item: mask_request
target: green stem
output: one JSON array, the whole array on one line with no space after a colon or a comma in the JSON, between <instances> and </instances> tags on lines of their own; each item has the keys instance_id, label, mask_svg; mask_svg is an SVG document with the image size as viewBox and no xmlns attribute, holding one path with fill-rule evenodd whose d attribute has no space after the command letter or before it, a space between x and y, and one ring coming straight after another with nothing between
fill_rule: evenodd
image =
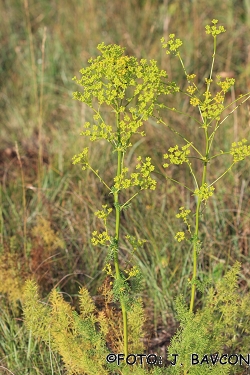
<instances>
[{"instance_id":1,"label":"green stem","mask_svg":"<svg viewBox=\"0 0 250 375\"><path fill-rule=\"evenodd\" d=\"M234 112L243 104L249 99L250 99L250 97L249 92L246 94L245 94L233 101L228 105L224 107L224 111L225 110L229 107L234 104L241 99L246 96L247 96L246 99L244 99L241 103L234 107L232 111L219 123L218 127Z\"/></svg>"},{"instance_id":2,"label":"green stem","mask_svg":"<svg viewBox=\"0 0 250 375\"><path fill-rule=\"evenodd\" d=\"M121 206L120 205L120 210L121 210L133 199L140 193L138 192L136 193L129 199Z\"/></svg>"},{"instance_id":3,"label":"green stem","mask_svg":"<svg viewBox=\"0 0 250 375\"><path fill-rule=\"evenodd\" d=\"M199 239L198 234L199 236L199 227L200 211L200 207L202 199L198 194L198 199L196 208L195 221L195 232L193 248L193 264L192 287L191 292L190 309L191 313L194 307L196 287L195 283L197 274L197 247ZM207 120L205 118L204 123L204 127L206 146L206 150L203 169L202 180L201 187L205 184L206 180L207 170L207 164L209 160L209 155L212 139L209 143L208 128ZM210 81L212 78L214 64L216 52L216 35L214 38L214 48L213 52L211 68L210 72L209 81L207 85L207 92L209 92L210 85Z\"/></svg>"},{"instance_id":4,"label":"green stem","mask_svg":"<svg viewBox=\"0 0 250 375\"><path fill-rule=\"evenodd\" d=\"M195 282L197 274L197 247L199 228L199 213L201 201L201 199L202 198L198 197L197 208L196 206L195 223L195 234L193 248L193 269L192 282L193 280L191 292L190 309L191 313L193 311L195 298L195 293L196 289Z\"/></svg>"},{"instance_id":5,"label":"green stem","mask_svg":"<svg viewBox=\"0 0 250 375\"><path fill-rule=\"evenodd\" d=\"M190 144L191 147L199 154L201 158L203 157L201 153L199 151L193 144L193 143L189 141L170 125L165 122L160 118L158 118L155 116L154 116L157 120L158 123L161 123L169 128L172 132L176 134L183 139L186 143ZM168 109L172 110L171 109L165 106L164 108ZM200 121L199 124L201 124ZM181 113L183 112L178 112Z\"/></svg>"},{"instance_id":6,"label":"green stem","mask_svg":"<svg viewBox=\"0 0 250 375\"><path fill-rule=\"evenodd\" d=\"M119 244L120 226L120 218L121 208L119 202L119 191L115 191L114 194L114 202L116 215L115 236L117 244L117 250L114 255L114 261L116 277L117 281L121 279L118 255ZM123 324L124 346L124 354L126 358L128 355L128 335L127 316L126 307L123 298L120 299L120 300L123 318ZM122 151L118 149L117 154L118 155L117 162L117 176L118 178L121 174L123 161L123 153ZM117 113L117 119L118 135L119 133L119 116Z\"/></svg>"},{"instance_id":7,"label":"green stem","mask_svg":"<svg viewBox=\"0 0 250 375\"><path fill-rule=\"evenodd\" d=\"M214 46L213 46L214 48L212 58L212 62L211 66L209 79L211 80L212 78L214 64L215 60L216 50L217 43L216 45L217 40L215 35L214 38ZM209 91L210 85L211 83L209 82L207 86L207 92Z\"/></svg>"},{"instance_id":8,"label":"green stem","mask_svg":"<svg viewBox=\"0 0 250 375\"><path fill-rule=\"evenodd\" d=\"M208 186L211 186L215 184L215 183L223 177L224 177L225 174L229 172L232 168L234 166L235 162L233 162L229 168L221 175L214 181Z\"/></svg>"},{"instance_id":9,"label":"green stem","mask_svg":"<svg viewBox=\"0 0 250 375\"><path fill-rule=\"evenodd\" d=\"M196 208L195 221L195 232L193 248L193 267L192 284L191 295L190 306L190 310L192 313L194 306L196 289L195 282L197 275L197 250L199 231L200 211L200 207L202 200L202 199L198 194L198 199ZM209 147L208 133L206 128L205 127L206 148L206 156L204 162L201 187L206 182L207 168L208 159Z\"/></svg>"},{"instance_id":10,"label":"green stem","mask_svg":"<svg viewBox=\"0 0 250 375\"><path fill-rule=\"evenodd\" d=\"M96 170L95 170L88 164L89 169L95 174L104 185L111 193L111 189L110 188L100 176L97 172Z\"/></svg>"}]
</instances>

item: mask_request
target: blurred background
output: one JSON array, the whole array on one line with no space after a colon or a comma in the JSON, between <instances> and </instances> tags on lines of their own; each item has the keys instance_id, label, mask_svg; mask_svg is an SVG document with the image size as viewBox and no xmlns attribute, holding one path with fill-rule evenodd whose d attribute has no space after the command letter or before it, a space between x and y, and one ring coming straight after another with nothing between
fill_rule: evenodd
<instances>
[{"instance_id":1,"label":"blurred background","mask_svg":"<svg viewBox=\"0 0 250 375\"><path fill-rule=\"evenodd\" d=\"M16 374L50 374L50 359L42 345L32 341L22 322L22 291L24 280L32 276L37 280L43 297L56 285L65 294L65 298L74 304L80 286L84 284L95 297L106 275L102 272L106 254L106 249L93 247L90 241L92 231L102 226L93 214L109 199L101 183L89 172L83 172L79 166L72 166L72 157L87 145L87 140L79 135L84 122L91 119L91 112L84 104L72 100L72 91L82 90L72 80L73 75L79 77L79 70L87 66L89 58L98 56L96 46L101 42L118 44L126 48L126 54L142 58L157 60L159 68L166 70L171 80L181 87L186 85L184 73L178 60L167 55L161 46L160 39L174 32L183 42L181 53L188 74L195 73L198 87L209 75L213 50L213 38L205 34L205 26L215 18L228 32L219 35L214 73L236 78L236 85L227 95L227 104L250 91L250 4L248 0L162 0L108 0L39 0L1 0L0 5L0 125L1 133L0 156L0 301L0 366L7 368ZM143 250L135 256L144 276L144 289L142 293L148 319L148 346L166 345L176 328L174 300L180 292L188 299L187 279L192 271L191 250L190 245L176 242L173 237L180 228L180 222L175 216L180 206L194 208L194 198L186 191L164 178L163 154L179 140L167 129L150 120L145 125L147 135L129 155L130 160L139 155L150 155L159 174L154 175L158 183L157 191L142 193L122 219L123 233L133 235L147 240ZM238 259L242 264L240 283L243 293L249 289L249 268L250 223L249 160L238 165L218 182L214 196L207 206L201 226L203 249L199 258L200 277L212 276L215 281ZM250 127L249 106L246 102L225 121L219 132L214 146L227 151L232 142L249 136ZM114 171L109 145L95 143L90 145L92 163L111 182ZM164 118L181 133L202 143L202 133L195 123L180 115L166 112ZM170 169L170 176L192 187L189 173L185 166ZM220 175L231 163L225 156L209 169L211 181ZM189 101L181 95L175 95L167 104L189 114ZM124 240L121 250L122 257L127 258L130 247ZM27 345L31 345L33 355L27 356ZM60 359L56 357L57 366L62 370Z\"/></svg>"}]
</instances>

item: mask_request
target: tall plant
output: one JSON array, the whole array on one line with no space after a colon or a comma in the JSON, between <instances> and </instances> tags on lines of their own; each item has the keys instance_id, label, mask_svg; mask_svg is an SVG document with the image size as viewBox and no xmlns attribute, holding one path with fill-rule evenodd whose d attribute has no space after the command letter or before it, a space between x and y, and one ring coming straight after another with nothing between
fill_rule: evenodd
<instances>
[{"instance_id":1,"label":"tall plant","mask_svg":"<svg viewBox=\"0 0 250 375\"><path fill-rule=\"evenodd\" d=\"M98 178L113 197L113 204L115 211L115 234L110 231L108 224L108 217L114 209L103 204L102 209L94 213L103 221L104 229L101 233L94 231L92 235L92 244L106 246L108 250L106 269L107 273L112 276L114 280L113 284L114 298L120 300L123 317L124 353L128 355L128 342L127 311L130 305L133 294L131 290L131 284L137 286L139 278L139 271L136 265L129 269L121 270L119 259L120 233L120 223L121 213L142 190L148 189L155 190L156 182L151 175L154 169L149 156L144 161L141 156L137 157L136 171L129 173L129 169L126 163L126 152L132 145L134 135L146 136L141 126L152 114L159 95L167 95L178 90L174 83L168 82L166 72L158 68L154 59L148 62L143 58L139 61L134 57L124 56L124 49L116 45L106 45L102 43L97 47L102 54L95 59L89 59L89 66L81 70L81 79L74 78L79 85L83 86L83 92L74 92L74 98L87 104L93 111L93 123L88 122L84 123L84 130L81 134L88 137L93 142L103 139L110 143L116 156L116 171L111 187L106 183L98 170L92 167L88 160L88 147L72 159L74 164L81 163L83 170L89 168ZM141 240L137 241L133 237L127 236L128 240L132 243L134 248L142 244ZM131 189L131 197L124 201L123 192L127 189ZM134 279L132 283L128 283L128 279ZM105 116L105 112L109 112L109 117ZM112 260L114 267L114 272L111 265Z\"/></svg>"},{"instance_id":2,"label":"tall plant","mask_svg":"<svg viewBox=\"0 0 250 375\"><path fill-rule=\"evenodd\" d=\"M197 281L197 256L202 246L199 233L200 229L200 220L208 199L213 195L215 189L214 185L231 170L235 164L250 155L250 146L245 138L237 142L233 142L229 151L217 150L213 153L213 146L216 134L229 115L223 117L224 111L234 104L235 107L230 114L250 98L249 93L242 95L234 101L229 104L225 105L225 98L226 94L234 84L235 80L231 77L224 80L218 75L214 79L214 67L217 43L217 36L226 31L223 26L217 26L218 21L214 19L211 25L206 25L206 33L213 36L213 47L211 67L209 77L205 79L205 90L202 92L194 82L196 74L188 74L181 56L180 49L182 45L182 41L171 34L167 42L162 38L162 46L166 49L166 53L175 55L179 60L184 71L188 84L184 93L190 100L190 105L198 109L199 118L189 115L183 113L174 108L170 108L164 104L158 104L158 112L157 121L165 125L173 132L179 136L185 143L181 148L177 145L170 147L164 157L167 161L163 166L166 168L171 165L179 165L186 163L193 178L195 189L182 185L196 197L196 209L194 215L194 223L190 218L191 210L180 206L180 211L176 216L182 220L186 227L186 232L180 231L176 233L175 238L180 242L186 239L192 243L193 253L193 268L191 286L190 311L193 312L195 301L195 293ZM178 130L166 122L160 114L161 109L165 109L181 113L192 119L203 133L204 142L200 142L200 139L196 140L192 137L182 135ZM232 160L227 169L214 180L211 183L208 175L208 166L214 162L219 158L226 154L231 154ZM197 159L202 165L202 174L200 178L194 167L194 163ZM217 89L214 90L212 83L216 80ZM181 183L167 176L171 180L181 185Z\"/></svg>"}]
</instances>

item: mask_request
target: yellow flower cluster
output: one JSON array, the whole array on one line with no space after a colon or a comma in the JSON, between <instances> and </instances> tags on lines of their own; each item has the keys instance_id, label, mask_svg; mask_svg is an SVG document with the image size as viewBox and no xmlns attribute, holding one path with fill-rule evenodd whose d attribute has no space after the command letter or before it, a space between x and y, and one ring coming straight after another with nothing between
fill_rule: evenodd
<instances>
[{"instance_id":1,"label":"yellow flower cluster","mask_svg":"<svg viewBox=\"0 0 250 375\"><path fill-rule=\"evenodd\" d=\"M180 213L175 216L178 218L182 218L184 223L186 224L188 229L189 233L191 233L190 224L188 222L187 218L188 216L191 212L191 210L185 210L184 207L180 207L180 209L179 207Z\"/></svg>"},{"instance_id":2,"label":"yellow flower cluster","mask_svg":"<svg viewBox=\"0 0 250 375\"><path fill-rule=\"evenodd\" d=\"M161 38L162 47L165 48L166 48L166 54L175 53L175 55L178 55L179 53L178 49L182 46L183 42L179 39L175 39L175 34L170 34L169 37L170 40L167 42L165 42L165 38Z\"/></svg>"},{"instance_id":3,"label":"yellow flower cluster","mask_svg":"<svg viewBox=\"0 0 250 375\"><path fill-rule=\"evenodd\" d=\"M106 228L106 222L108 215L112 212L112 208L108 208L107 210L107 205L102 205L103 210L96 211L95 214L98 218L103 220L105 225Z\"/></svg>"},{"instance_id":4,"label":"yellow flower cluster","mask_svg":"<svg viewBox=\"0 0 250 375\"><path fill-rule=\"evenodd\" d=\"M164 159L169 159L170 164L181 165L183 162L188 162L187 154L188 156L190 153L190 149L189 151L190 144L187 144L180 149L182 150L179 150L179 146L177 145L173 147L169 148L168 153L164 154ZM165 168L166 168L170 165L167 163L166 163L162 166Z\"/></svg>"},{"instance_id":5,"label":"yellow flower cluster","mask_svg":"<svg viewBox=\"0 0 250 375\"><path fill-rule=\"evenodd\" d=\"M234 162L237 162L243 160L248 156L250 156L250 145L246 145L247 141L246 139L242 139L241 141L237 142L233 142L230 151L230 153L233 157Z\"/></svg>"},{"instance_id":6,"label":"yellow flower cluster","mask_svg":"<svg viewBox=\"0 0 250 375\"><path fill-rule=\"evenodd\" d=\"M202 201L206 201L207 199L213 195L213 191L216 189L212 186L207 186L207 183L204 183L200 188L199 190L198 188L194 191L194 195L196 195L201 198Z\"/></svg>"},{"instance_id":7,"label":"yellow flower cluster","mask_svg":"<svg viewBox=\"0 0 250 375\"><path fill-rule=\"evenodd\" d=\"M190 104L195 107L199 105L200 104L200 100L196 97L194 97L190 99Z\"/></svg>"},{"instance_id":8,"label":"yellow flower cluster","mask_svg":"<svg viewBox=\"0 0 250 375\"><path fill-rule=\"evenodd\" d=\"M177 232L174 238L179 242L183 241L185 238L185 234L182 230L182 232Z\"/></svg>"},{"instance_id":9,"label":"yellow flower cluster","mask_svg":"<svg viewBox=\"0 0 250 375\"><path fill-rule=\"evenodd\" d=\"M103 271L105 271L107 275L112 276L113 276L112 269L111 270L111 265L112 264L109 263L105 264L105 265L103 269Z\"/></svg>"},{"instance_id":10,"label":"yellow flower cluster","mask_svg":"<svg viewBox=\"0 0 250 375\"><path fill-rule=\"evenodd\" d=\"M195 94L193 93L198 89L193 85L191 85L187 87L186 91L191 95Z\"/></svg>"},{"instance_id":11,"label":"yellow flower cluster","mask_svg":"<svg viewBox=\"0 0 250 375\"><path fill-rule=\"evenodd\" d=\"M89 66L80 70L82 76L79 80L74 77L73 79L84 88L83 93L79 91L73 93L73 98L87 104L94 112L93 118L94 123L85 122L84 129L81 135L88 136L91 141L95 141L103 138L113 145L115 151L121 151L125 152L127 148L131 146L130 138L134 134L145 135L139 128L143 125L143 121L147 120L153 113L155 107L156 99L162 94L168 95L179 90L174 83L166 81L167 73L163 70L159 69L155 60L150 60L149 62L145 59L137 60L137 58L124 55L124 48L117 45L106 45L102 43L97 46L102 55L89 59ZM114 126L109 125L101 114L103 104L111 107L115 117Z\"/></svg>"},{"instance_id":12,"label":"yellow flower cluster","mask_svg":"<svg viewBox=\"0 0 250 375\"><path fill-rule=\"evenodd\" d=\"M144 243L148 241L144 239L138 239L133 236L129 235L126 235L126 238L130 244L133 248L134 251L143 246Z\"/></svg>"},{"instance_id":13,"label":"yellow flower cluster","mask_svg":"<svg viewBox=\"0 0 250 375\"><path fill-rule=\"evenodd\" d=\"M107 231L101 232L103 233L99 233L96 231L95 230L92 234L91 243L95 246L99 245L98 244L102 245L106 245L108 241L109 243L110 241L110 236L109 236Z\"/></svg>"},{"instance_id":14,"label":"yellow flower cluster","mask_svg":"<svg viewBox=\"0 0 250 375\"><path fill-rule=\"evenodd\" d=\"M218 22L218 20L214 19L212 21L212 26L208 25L205 27L207 35L208 34L212 34L213 37L215 37L220 34L225 32L226 31L224 27L222 26L217 27L216 25Z\"/></svg>"},{"instance_id":15,"label":"yellow flower cluster","mask_svg":"<svg viewBox=\"0 0 250 375\"><path fill-rule=\"evenodd\" d=\"M221 87L221 89L224 94L234 85L235 81L236 80L232 78L228 78L228 77L223 81L221 81L221 77L219 76L217 76L218 80L217 85Z\"/></svg>"},{"instance_id":16,"label":"yellow flower cluster","mask_svg":"<svg viewBox=\"0 0 250 375\"><path fill-rule=\"evenodd\" d=\"M89 165L88 162L88 147L86 147L82 152L76 155L72 158L72 164L83 164L82 170L83 170L87 169Z\"/></svg>"},{"instance_id":17,"label":"yellow flower cluster","mask_svg":"<svg viewBox=\"0 0 250 375\"><path fill-rule=\"evenodd\" d=\"M133 266L130 270L125 270L124 272L128 274L128 279L133 277L137 276L140 272L137 266Z\"/></svg>"},{"instance_id":18,"label":"yellow flower cluster","mask_svg":"<svg viewBox=\"0 0 250 375\"><path fill-rule=\"evenodd\" d=\"M114 180L115 183L114 186L116 190L128 189L130 187L135 186L139 186L141 190L148 189L155 190L156 186L156 182L150 175L153 170L154 172L154 167L151 163L151 158L147 157L145 162L143 162L141 157L138 157L137 159L139 163L136 165L136 169L140 171L138 172L130 174L130 178L126 178L126 175L128 171L128 168L123 168L120 175L115 177Z\"/></svg>"}]
</instances>

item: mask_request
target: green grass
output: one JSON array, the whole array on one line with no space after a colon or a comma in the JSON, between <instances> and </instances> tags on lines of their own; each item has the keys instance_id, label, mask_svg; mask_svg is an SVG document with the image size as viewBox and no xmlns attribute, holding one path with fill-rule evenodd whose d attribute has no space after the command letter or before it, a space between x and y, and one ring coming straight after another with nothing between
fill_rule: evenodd
<instances>
[{"instance_id":1,"label":"green grass","mask_svg":"<svg viewBox=\"0 0 250 375\"><path fill-rule=\"evenodd\" d=\"M1 355L0 364L0 373L4 375L10 374L45 375L53 374L64 375L63 365L60 357L51 351L49 347L38 341L33 338L32 332L28 332L24 325L22 323L22 319L20 316L20 310L16 309L14 312L7 300L2 297L0 303L0 328L1 332L0 351Z\"/></svg>"},{"instance_id":2,"label":"green grass","mask_svg":"<svg viewBox=\"0 0 250 375\"><path fill-rule=\"evenodd\" d=\"M173 2L145 0L117 1L33 1L26 2L11 0L0 4L2 19L0 30L1 51L0 64L0 107L1 137L0 160L1 194L1 252L16 254L17 273L21 280L33 271L43 262L45 269L39 268L35 273L44 296L54 285L59 285L62 291L74 296L80 285L85 285L94 296L105 276L101 271L105 262L105 250L92 247L90 239L93 230L98 229L99 223L93 213L100 208L100 202L111 202L102 186L91 173L82 171L71 164L72 156L86 146L86 140L78 136L84 121L90 119L90 111L86 106L71 99L76 86L70 79L87 63L87 59L97 55L96 45L101 42L122 44L129 54L139 58L156 59L172 80L184 81L184 76L179 66L167 57L161 47L160 38L173 32L185 41L184 53L187 70L197 74L201 80L208 75L212 52L211 43L204 41L204 26L213 18L218 18L228 31L219 40L216 72L234 72L236 79L236 95L249 91L249 78L250 69L248 52L250 15L247 2L217 1L185 1L177 0ZM186 281L193 269L190 259L191 249L176 242L173 237L180 224L175 216L180 206L193 205L188 194L159 175L155 175L160 187L152 194L144 193L133 205L133 210L127 210L121 221L124 232L138 234L148 241L142 251L136 255L145 279L142 295L146 304L154 306L154 313L148 317L156 324L174 314L174 299L181 291L188 300ZM249 290L248 270L250 238L249 227L249 160L236 166L237 174L229 173L226 178L218 183L215 196L208 205L201 227L206 251L199 260L198 268L206 275L219 275L218 266L222 263L225 269L236 260L242 261L241 287L244 292ZM0 366L7 367L4 374L52 374L49 350L29 337L22 323L20 312L13 312L6 299L1 298ZM151 156L158 170L164 173L162 155L178 138L150 119L146 125L147 137L131 151L131 163L135 153ZM235 116L231 116L220 130L216 141L227 150L234 139L249 137L249 114L246 106L241 106ZM65 245L46 253L42 239L31 234L39 217L44 217ZM114 171L107 146L91 149L92 163L111 180ZM168 112L165 119L170 123L174 123L181 133L199 137L193 123L180 116ZM172 167L171 176L187 184L190 180L190 174L182 168ZM178 94L167 103L185 112L189 103ZM23 187L20 168L15 151L16 141L21 157L25 183ZM210 173L217 175L226 168L222 159ZM43 152L42 174L38 174L39 149ZM42 62L42 41L44 33L46 25L45 57ZM61 366L59 357L53 360L54 373L60 373L56 366ZM122 250L125 258L127 253L127 244L122 244ZM26 210L23 210L23 189L25 190ZM23 235L25 221L27 229L26 241ZM233 91L228 96L228 102L235 95ZM43 87L42 108L39 103ZM39 254L40 258L34 259L34 254Z\"/></svg>"}]
</instances>

